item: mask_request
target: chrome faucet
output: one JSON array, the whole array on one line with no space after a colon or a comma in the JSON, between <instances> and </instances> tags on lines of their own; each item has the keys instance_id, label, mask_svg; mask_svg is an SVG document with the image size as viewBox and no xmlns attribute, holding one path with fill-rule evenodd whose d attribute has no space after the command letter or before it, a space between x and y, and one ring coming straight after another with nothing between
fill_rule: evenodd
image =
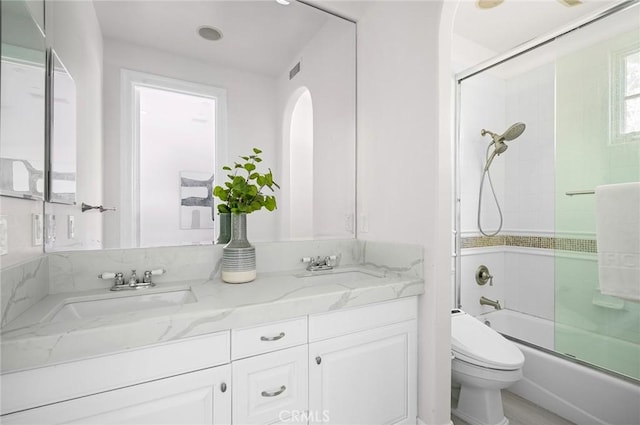
<instances>
[{"instance_id":1,"label":"chrome faucet","mask_svg":"<svg viewBox=\"0 0 640 425\"><path fill-rule=\"evenodd\" d=\"M135 270L132 270L130 277L125 281L123 273L119 272L115 273L111 272L107 272L103 273L98 276L101 279L114 279L113 284L110 289L111 291L130 290L148 288L156 286L152 281L152 276L166 273L166 269L154 269L156 270L145 271L143 277L142 281L139 281Z\"/></svg>"},{"instance_id":2,"label":"chrome faucet","mask_svg":"<svg viewBox=\"0 0 640 425\"><path fill-rule=\"evenodd\" d=\"M131 274L128 281L128 285L131 287L135 287L138 285L138 281L135 268L131 272Z\"/></svg>"},{"instance_id":3,"label":"chrome faucet","mask_svg":"<svg viewBox=\"0 0 640 425\"><path fill-rule=\"evenodd\" d=\"M335 254L330 256L326 256L323 258L319 256L315 257L304 257L300 260L304 263L308 263L306 270L309 271L313 271L332 270L336 263L337 257Z\"/></svg>"},{"instance_id":4,"label":"chrome faucet","mask_svg":"<svg viewBox=\"0 0 640 425\"><path fill-rule=\"evenodd\" d=\"M480 299L480 305L486 305L494 307L497 310L501 310L501 307L499 301L497 300L494 301L483 296Z\"/></svg>"}]
</instances>

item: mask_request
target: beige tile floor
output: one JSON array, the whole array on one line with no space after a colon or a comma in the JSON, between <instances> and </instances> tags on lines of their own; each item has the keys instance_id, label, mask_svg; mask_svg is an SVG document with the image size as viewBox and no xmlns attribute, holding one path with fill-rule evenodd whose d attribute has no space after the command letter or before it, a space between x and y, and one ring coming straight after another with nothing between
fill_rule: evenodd
<instances>
[{"instance_id":1,"label":"beige tile floor","mask_svg":"<svg viewBox=\"0 0 640 425\"><path fill-rule=\"evenodd\" d=\"M564 419L551 412L540 407L508 391L502 391L503 405L505 416L509 419L510 425L576 425L571 422ZM453 425L468 425L468 423L456 417L452 417Z\"/></svg>"}]
</instances>

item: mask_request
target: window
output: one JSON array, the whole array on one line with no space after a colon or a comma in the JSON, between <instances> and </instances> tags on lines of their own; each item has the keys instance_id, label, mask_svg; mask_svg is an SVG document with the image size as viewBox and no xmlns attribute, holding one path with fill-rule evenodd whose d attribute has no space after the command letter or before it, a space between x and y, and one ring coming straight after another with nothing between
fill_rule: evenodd
<instances>
[{"instance_id":1,"label":"window","mask_svg":"<svg viewBox=\"0 0 640 425\"><path fill-rule=\"evenodd\" d=\"M613 78L612 109L613 113L612 120L612 141L615 143L622 143L636 140L640 140L640 44L635 44L633 47L614 53L612 62Z\"/></svg>"}]
</instances>

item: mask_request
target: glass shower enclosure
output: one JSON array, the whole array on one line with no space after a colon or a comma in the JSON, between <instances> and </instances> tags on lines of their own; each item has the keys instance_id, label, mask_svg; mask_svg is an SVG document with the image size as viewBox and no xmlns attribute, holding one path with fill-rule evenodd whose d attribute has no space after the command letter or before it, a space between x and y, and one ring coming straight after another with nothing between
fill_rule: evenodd
<instances>
[{"instance_id":1,"label":"glass shower enclosure","mask_svg":"<svg viewBox=\"0 0 640 425\"><path fill-rule=\"evenodd\" d=\"M457 254L455 306L481 318L497 312L494 306L479 303L481 297L500 302L501 314L509 314L505 329L496 329L520 341L634 381L640 378L640 8L637 2L596 17L587 24L458 75L456 170ZM514 123L525 123L526 129L518 138L499 140ZM492 284L481 284L475 279L480 266L488 267Z\"/></svg>"}]
</instances>

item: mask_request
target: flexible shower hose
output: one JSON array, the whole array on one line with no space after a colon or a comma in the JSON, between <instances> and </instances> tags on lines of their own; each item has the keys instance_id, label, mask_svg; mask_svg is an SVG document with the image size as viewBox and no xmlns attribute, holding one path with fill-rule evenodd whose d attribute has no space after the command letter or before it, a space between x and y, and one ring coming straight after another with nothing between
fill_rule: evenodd
<instances>
[{"instance_id":1,"label":"flexible shower hose","mask_svg":"<svg viewBox=\"0 0 640 425\"><path fill-rule=\"evenodd\" d=\"M489 170L489 168L485 165L481 180L479 192L479 196L477 216L477 222L478 228L482 235L489 237L495 236L501 231L503 224L503 217L500 205L495 192L494 186L493 186ZM490 187L498 210L500 220L498 229L492 233L488 233L483 230L481 223L481 211L483 188L485 176L489 182ZM489 152L491 145L487 147L485 163L486 164L489 158Z\"/></svg>"}]
</instances>

